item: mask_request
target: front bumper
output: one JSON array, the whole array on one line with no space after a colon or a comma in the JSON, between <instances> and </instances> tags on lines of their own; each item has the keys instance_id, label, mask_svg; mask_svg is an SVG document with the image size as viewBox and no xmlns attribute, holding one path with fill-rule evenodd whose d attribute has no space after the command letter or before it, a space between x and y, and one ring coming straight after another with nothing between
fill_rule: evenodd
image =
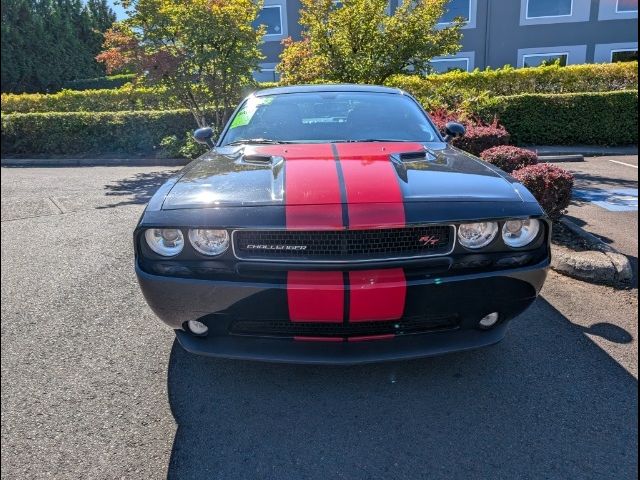
<instances>
[{"instance_id":1,"label":"front bumper","mask_svg":"<svg viewBox=\"0 0 640 480\"><path fill-rule=\"evenodd\" d=\"M286 319L286 284L278 283L223 281L170 277L149 274L136 265L138 279L147 302L160 319L176 330L178 340L185 349L193 353L211 356L280 362L338 364L353 364L424 357L487 346L502 340L507 328L507 322L527 309L536 298L545 280L549 264L547 259L537 264L515 269L442 277L414 278L407 282L407 301L404 315L425 314L457 317L457 324L454 329L417 334L401 335L368 341L331 343L268 337L232 335L230 331L233 322L239 318L264 321L276 318ZM209 332L208 337L196 337L181 329L185 321L198 319L208 324ZM501 323L488 331L479 330L476 325L483 316L496 311L500 313Z\"/></svg>"}]
</instances>

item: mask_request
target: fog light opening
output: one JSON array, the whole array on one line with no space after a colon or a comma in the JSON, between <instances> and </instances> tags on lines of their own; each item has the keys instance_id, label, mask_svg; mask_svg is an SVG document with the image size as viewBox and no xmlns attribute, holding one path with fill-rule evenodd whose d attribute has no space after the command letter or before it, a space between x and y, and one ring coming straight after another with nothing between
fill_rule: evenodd
<instances>
[{"instance_id":1,"label":"fog light opening","mask_svg":"<svg viewBox=\"0 0 640 480\"><path fill-rule=\"evenodd\" d=\"M494 312L487 315L480 320L478 325L479 327L480 328L485 330L489 329L493 327L498 323L499 319L499 314L498 312Z\"/></svg>"},{"instance_id":2,"label":"fog light opening","mask_svg":"<svg viewBox=\"0 0 640 480\"><path fill-rule=\"evenodd\" d=\"M208 333L208 327L203 323L197 320L191 320L186 322L187 330L191 333L196 336L206 336Z\"/></svg>"}]
</instances>

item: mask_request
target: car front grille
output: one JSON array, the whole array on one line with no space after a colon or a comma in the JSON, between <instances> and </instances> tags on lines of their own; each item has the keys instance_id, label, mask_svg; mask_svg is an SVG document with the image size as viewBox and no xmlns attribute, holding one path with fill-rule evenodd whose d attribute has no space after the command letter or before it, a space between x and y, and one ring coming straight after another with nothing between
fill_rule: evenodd
<instances>
[{"instance_id":1,"label":"car front grille","mask_svg":"<svg viewBox=\"0 0 640 480\"><path fill-rule=\"evenodd\" d=\"M412 226L401 228L358 230L322 231L270 230L237 230L233 232L233 244L236 257L245 260L294 261L327 262L369 261L444 255L452 250L455 237L453 225L429 225L427 226Z\"/></svg>"},{"instance_id":2,"label":"car front grille","mask_svg":"<svg viewBox=\"0 0 640 480\"><path fill-rule=\"evenodd\" d=\"M383 321L340 323L292 322L276 320L272 321L237 320L230 325L230 334L235 335L269 337L342 337L346 338L350 337L384 335L392 334L397 335L408 335L455 329L459 326L459 318L454 315L424 315L420 316L410 317L395 321Z\"/></svg>"}]
</instances>

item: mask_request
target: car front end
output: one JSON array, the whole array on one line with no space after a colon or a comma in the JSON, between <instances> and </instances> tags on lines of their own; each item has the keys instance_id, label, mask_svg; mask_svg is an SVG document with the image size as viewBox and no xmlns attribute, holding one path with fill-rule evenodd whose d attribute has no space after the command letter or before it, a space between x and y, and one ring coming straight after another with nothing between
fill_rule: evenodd
<instances>
[{"instance_id":1,"label":"car front end","mask_svg":"<svg viewBox=\"0 0 640 480\"><path fill-rule=\"evenodd\" d=\"M223 142L171 179L153 196L135 231L136 273L145 298L157 316L175 330L180 344L192 353L221 357L299 363L349 364L423 357L495 344L504 337L509 321L526 310L535 300L545 280L550 261L550 223L531 194L508 175L452 147L436 134L429 141L385 140L339 141ZM328 89L329 102L343 92L339 86ZM315 117L299 122L317 130Z\"/></svg>"}]
</instances>

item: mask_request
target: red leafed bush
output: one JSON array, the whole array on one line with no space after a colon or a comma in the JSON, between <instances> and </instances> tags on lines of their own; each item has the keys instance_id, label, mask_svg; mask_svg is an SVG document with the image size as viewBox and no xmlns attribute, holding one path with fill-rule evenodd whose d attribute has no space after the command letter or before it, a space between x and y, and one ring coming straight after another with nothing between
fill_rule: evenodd
<instances>
[{"instance_id":1,"label":"red leafed bush","mask_svg":"<svg viewBox=\"0 0 640 480\"><path fill-rule=\"evenodd\" d=\"M558 220L565 212L570 203L572 191L574 183L574 178L571 173L563 169L550 164L545 163L530 166L514 171L511 175L522 183L534 196L538 201L549 217L553 220Z\"/></svg>"},{"instance_id":2,"label":"red leafed bush","mask_svg":"<svg viewBox=\"0 0 640 480\"><path fill-rule=\"evenodd\" d=\"M444 134L446 123L450 121L456 121L463 124L466 129L466 133L464 137L454 139L451 143L455 146L474 155L479 156L484 151L493 147L501 145L508 145L510 141L510 136L506 129L495 120L490 124L484 123L478 120L458 120L457 116L443 110L440 110L432 113L431 117L439 130Z\"/></svg>"},{"instance_id":3,"label":"red leafed bush","mask_svg":"<svg viewBox=\"0 0 640 480\"><path fill-rule=\"evenodd\" d=\"M480 156L482 159L509 173L528 166L535 165L538 163L538 157L536 153L532 151L512 146L502 145L488 149L482 152Z\"/></svg>"}]
</instances>

